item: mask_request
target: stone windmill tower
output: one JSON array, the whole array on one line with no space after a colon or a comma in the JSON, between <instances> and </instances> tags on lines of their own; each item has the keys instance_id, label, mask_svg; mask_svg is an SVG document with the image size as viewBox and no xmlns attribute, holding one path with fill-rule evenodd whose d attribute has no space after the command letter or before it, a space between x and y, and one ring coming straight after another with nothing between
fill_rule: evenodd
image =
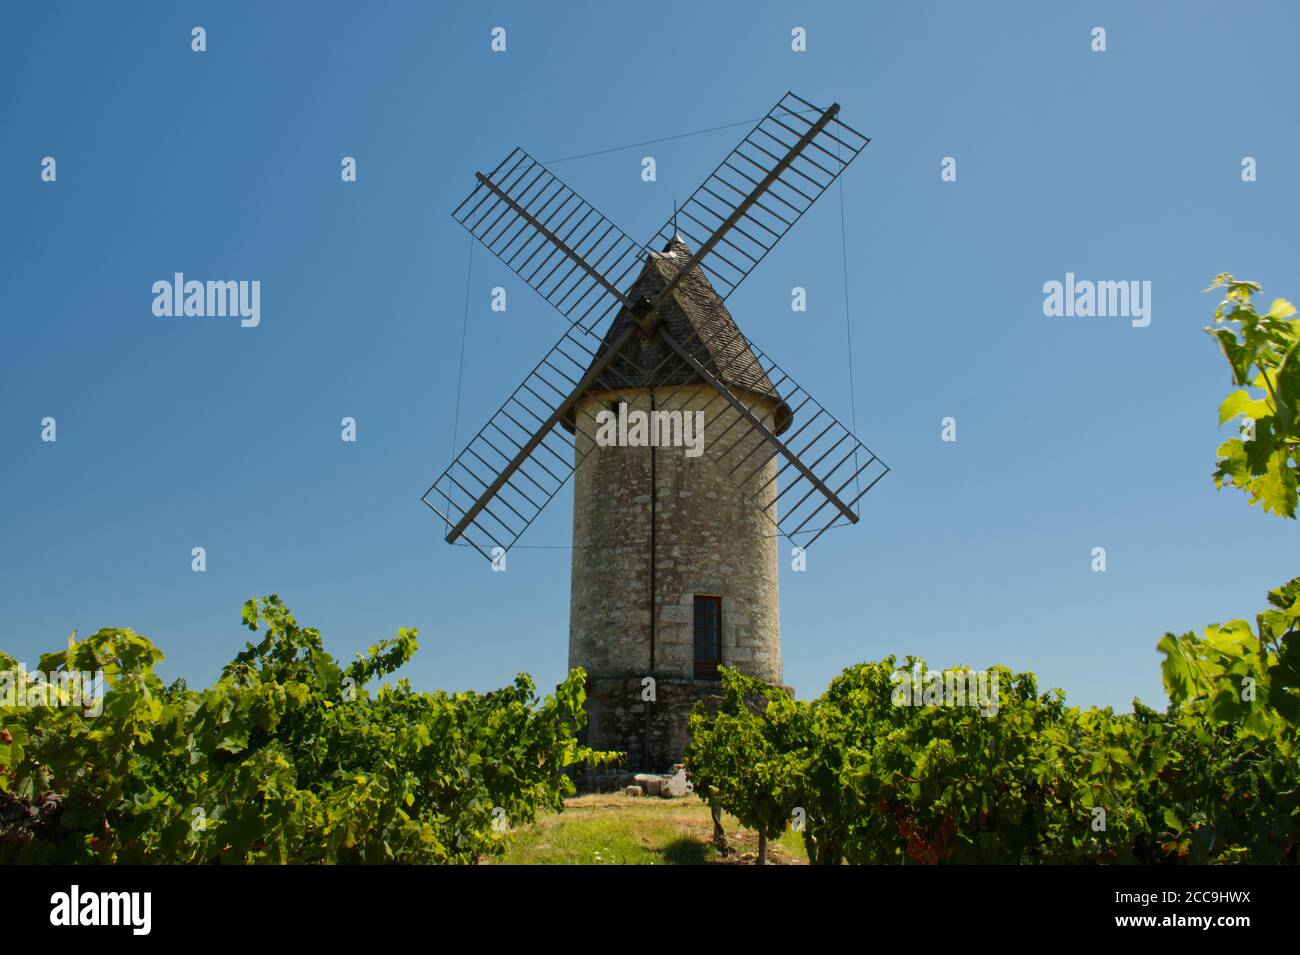
<instances>
[{"instance_id":1,"label":"stone windmill tower","mask_svg":"<svg viewBox=\"0 0 1300 955\"><path fill-rule=\"evenodd\" d=\"M565 317L569 328L423 496L423 501L445 521L447 542L471 545L501 569L505 554L570 477L575 478L569 663L588 672L588 743L621 751L642 768L663 768L682 757L692 703L717 693L717 666L726 665L777 684L782 678L778 601L778 537L801 552L832 527L858 521L857 502L889 469L738 328L725 304L726 298L869 142L838 119L837 104L823 109L787 92L647 244L637 244L519 148L488 174L477 173L477 186L452 215Z\"/></svg>"},{"instance_id":2,"label":"stone windmill tower","mask_svg":"<svg viewBox=\"0 0 1300 955\"><path fill-rule=\"evenodd\" d=\"M776 460L763 454L764 439L657 335L634 334L617 368L598 377L567 419L585 463L575 474L569 667L583 666L588 675L589 743L638 756L643 769L662 769L682 755L687 743L687 718L694 702L717 693L717 666L722 663L774 684L782 681L774 503L760 508L736 493L730 477L748 461L757 466L756 481L768 484L768 499L776 499ZM788 430L791 414L702 270L695 265L659 307L659 319L678 341L689 342L693 354L777 436ZM628 297L654 299L692 258L687 244L677 235L661 251L651 252ZM639 411L647 423L644 443L599 444L600 423L615 415L635 421ZM605 335L604 348L636 323L630 310L622 309ZM654 679L653 702L643 680ZM684 439L688 426L695 441L689 447Z\"/></svg>"}]
</instances>

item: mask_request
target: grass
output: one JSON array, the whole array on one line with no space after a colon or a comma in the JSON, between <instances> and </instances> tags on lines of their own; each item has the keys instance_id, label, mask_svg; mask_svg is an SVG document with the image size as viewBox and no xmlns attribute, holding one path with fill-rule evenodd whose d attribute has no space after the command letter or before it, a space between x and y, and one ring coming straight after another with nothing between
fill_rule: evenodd
<instances>
[{"instance_id":1,"label":"grass","mask_svg":"<svg viewBox=\"0 0 1300 955\"><path fill-rule=\"evenodd\" d=\"M695 795L670 799L607 794L580 796L567 800L564 812L543 816L533 825L513 831L508 852L495 864L753 864L757 855L757 833L741 827L733 817L723 814L723 825L731 851L724 858L712 844L712 821L708 806ZM778 838L769 839L767 864L807 864L802 836L788 829Z\"/></svg>"}]
</instances>

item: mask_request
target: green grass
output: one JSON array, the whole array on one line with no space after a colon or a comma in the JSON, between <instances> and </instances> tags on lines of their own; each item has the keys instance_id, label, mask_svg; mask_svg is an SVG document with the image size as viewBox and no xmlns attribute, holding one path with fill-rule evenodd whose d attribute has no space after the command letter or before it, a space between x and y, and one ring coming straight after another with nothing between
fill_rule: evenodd
<instances>
[{"instance_id":1,"label":"green grass","mask_svg":"<svg viewBox=\"0 0 1300 955\"><path fill-rule=\"evenodd\" d=\"M511 832L511 846L497 864L702 864L753 863L757 853L757 833L741 827L733 817L724 814L723 825L731 851L723 858L711 843L712 823L708 806L695 796L666 799L615 794L579 796L567 801L564 812L540 817L536 824ZM807 864L802 836L787 829L779 839L769 840L768 864Z\"/></svg>"}]
</instances>

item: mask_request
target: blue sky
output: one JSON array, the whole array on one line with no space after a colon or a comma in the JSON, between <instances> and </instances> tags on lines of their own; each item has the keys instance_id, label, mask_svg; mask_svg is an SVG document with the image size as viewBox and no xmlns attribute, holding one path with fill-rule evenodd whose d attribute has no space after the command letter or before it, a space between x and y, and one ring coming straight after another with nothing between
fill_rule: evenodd
<instances>
[{"instance_id":1,"label":"blue sky","mask_svg":"<svg viewBox=\"0 0 1300 955\"><path fill-rule=\"evenodd\" d=\"M1258 612L1267 590L1300 572L1296 528L1211 485L1218 405L1231 383L1205 326L1216 299L1200 292L1220 270L1259 280L1271 296L1299 297L1294 49L1300 13L1283 3L899 4L363 4L17 4L0 10L0 287L6 343L0 358L0 646L32 665L71 632L126 625L152 637L168 654L163 673L206 685L244 641L238 611L244 598L275 591L343 657L404 625L420 627L422 649L405 672L418 688L491 688L526 670L545 688L561 680L567 653L570 501L561 493L497 575L471 550L448 546L419 496L449 462L454 427L463 443L563 330L561 318L486 252L473 257L459 425L455 421L469 239L448 212L516 144L545 161L760 117L788 88L817 103L840 102L844 119L874 140L843 177L855 409L851 405L838 193L827 193L728 302L741 328L887 461L894 470L864 500L860 525L830 532L810 551L807 573L781 572L785 680L810 697L847 664L890 654L1032 670L1080 704L1159 703L1158 636ZM745 132L736 128L555 164L553 171L635 237L648 236ZM179 271L192 278L260 280L262 322L153 316L151 285ZM1152 321L1044 317L1042 284L1073 271L1079 278L1152 282ZM340 181L341 157L357 157L359 182ZM508 289L508 312L489 310L491 287ZM340 442L341 417L357 419L358 442ZM507 28L507 53L489 51L492 27ZM943 417L957 417L958 442L939 441ZM1257 158L1258 182L1241 182L1241 157ZM790 311L794 285L808 288L808 312ZM940 182L942 157L957 158L958 181ZM208 52L190 51L191 27L206 28ZM43 156L57 158L57 182L39 181ZM808 52L790 50L792 27L807 28ZM57 443L39 440L43 417L57 418ZM640 181L643 155L657 159L657 182ZM206 547L208 571L190 571L193 546ZM1089 48L1092 27L1107 29L1106 53ZM1107 548L1107 572L1091 572L1094 546Z\"/></svg>"}]
</instances>

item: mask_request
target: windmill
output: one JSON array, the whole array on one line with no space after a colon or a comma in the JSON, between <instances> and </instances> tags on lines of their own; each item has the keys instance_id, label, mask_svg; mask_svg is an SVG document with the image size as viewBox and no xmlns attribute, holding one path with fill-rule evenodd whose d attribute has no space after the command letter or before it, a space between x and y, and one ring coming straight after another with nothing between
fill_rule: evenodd
<instances>
[{"instance_id":1,"label":"windmill","mask_svg":"<svg viewBox=\"0 0 1300 955\"><path fill-rule=\"evenodd\" d=\"M478 182L452 216L564 316L569 327L424 495L423 501L445 521L447 542L467 544L496 562L512 547L571 476L576 480L569 664L588 670L588 741L600 747L640 753L642 769L669 763L685 749L687 716L693 701L716 694L719 662L779 684L781 676L777 594L777 537L790 541L797 558L831 527L858 522L858 503L889 469L793 379L740 332L724 301L870 141L838 119L838 104L822 109L789 92L754 127L646 244L638 244L519 147ZM696 421L708 437L694 458L673 443ZM641 413L648 427L627 427ZM618 441L607 441L616 418Z\"/></svg>"}]
</instances>

